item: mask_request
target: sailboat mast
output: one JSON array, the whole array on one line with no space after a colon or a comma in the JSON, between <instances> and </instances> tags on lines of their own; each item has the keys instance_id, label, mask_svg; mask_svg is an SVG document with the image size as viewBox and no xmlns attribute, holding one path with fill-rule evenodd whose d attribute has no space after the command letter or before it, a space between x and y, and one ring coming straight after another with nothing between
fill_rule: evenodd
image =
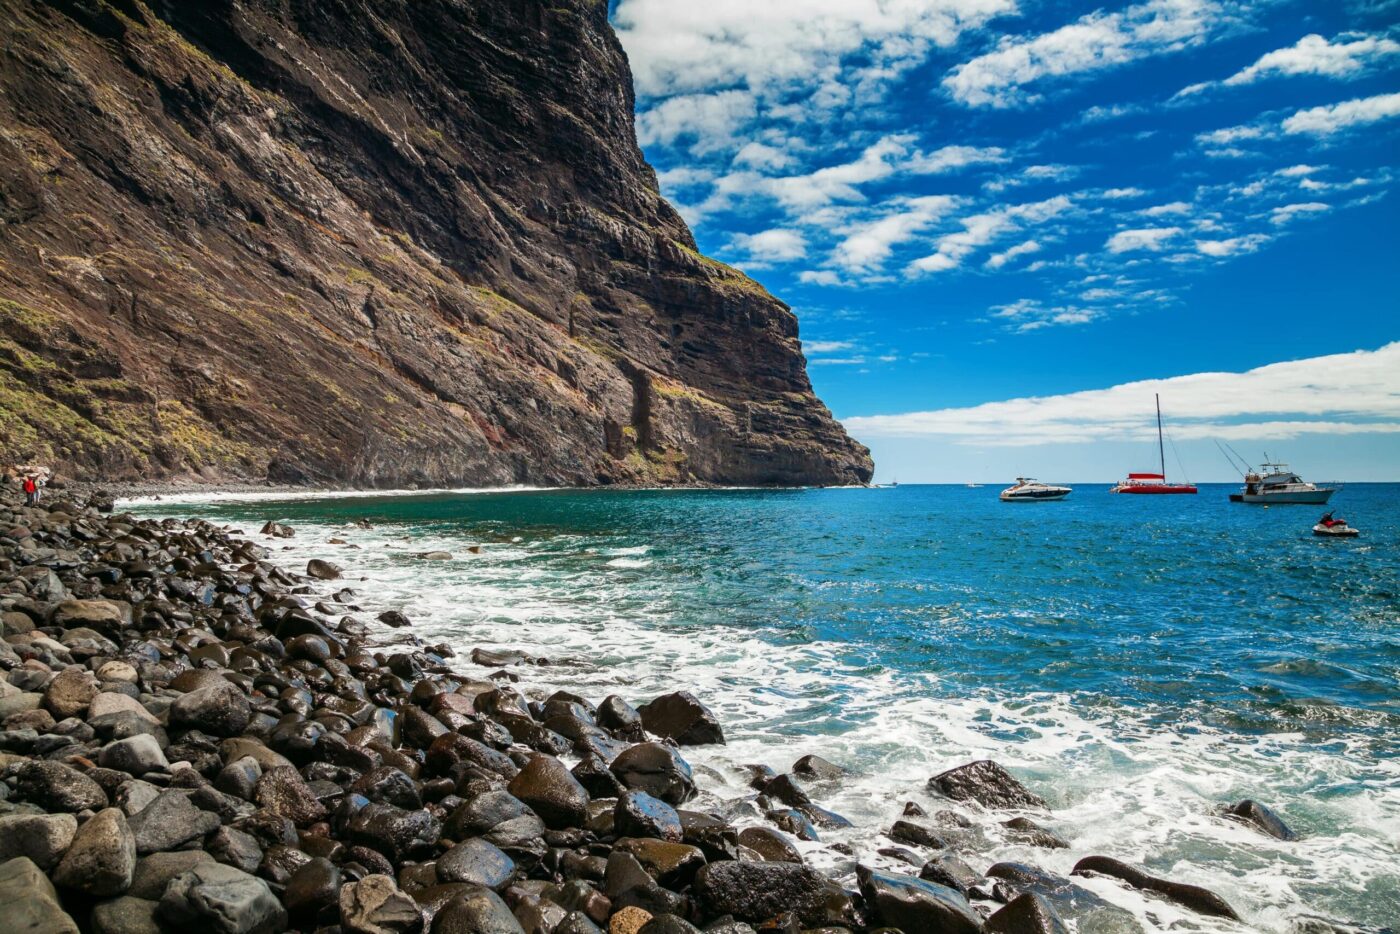
<instances>
[{"instance_id":1,"label":"sailboat mast","mask_svg":"<svg viewBox=\"0 0 1400 934\"><path fill-rule=\"evenodd\" d=\"M1160 408L1160 394L1154 394L1156 402L1157 420L1157 424L1159 436L1159 460L1160 470L1164 481L1165 479L1165 465L1163 441L1161 413Z\"/></svg>"}]
</instances>

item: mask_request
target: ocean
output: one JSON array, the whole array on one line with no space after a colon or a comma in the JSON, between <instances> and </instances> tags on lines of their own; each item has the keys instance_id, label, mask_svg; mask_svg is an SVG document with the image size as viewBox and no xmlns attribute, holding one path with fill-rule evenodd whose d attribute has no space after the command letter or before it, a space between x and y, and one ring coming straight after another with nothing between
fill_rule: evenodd
<instances>
[{"instance_id":1,"label":"ocean","mask_svg":"<svg viewBox=\"0 0 1400 934\"><path fill-rule=\"evenodd\" d=\"M839 787L813 796L855 824L800 845L809 861L841 873L853 863L829 844L846 843L868 864L917 872L878 851L906 801L943 808L924 788L929 776L976 758L995 758L1052 803L1044 823L1070 841L1070 849L1034 849L1008 839L988 816L989 846L971 863L1022 860L1065 875L1082 856L1103 853L1220 893L1258 930L1286 932L1301 915L1380 926L1400 920L1400 484L1351 484L1331 504L1363 534L1354 541L1319 540L1309 533L1320 507L1231 505L1228 485L1203 485L1197 497L1113 497L1105 485L1080 485L1065 502L1002 504L996 487L902 486L892 489L619 491L490 491L389 495L172 498L123 505L144 516L200 516L255 533L270 518L293 524L295 539L260 539L290 569L318 556L340 564L368 619L386 608L404 611L424 641L450 643L466 670L473 646L518 649L552 663L519 670L528 691L572 690L596 701L613 692L636 704L673 690L690 690L716 711L729 745L685 749L705 793L700 805L744 814L745 763L765 763L782 772L803 754L816 753L849 770ZM1240 930L1139 895L1107 879L1085 879L1084 886L1134 912L1147 930ZM1284 843L1216 815L1219 808L1248 796L1275 808L1303 839ZM452 552L450 562L415 557L431 549Z\"/></svg>"}]
</instances>

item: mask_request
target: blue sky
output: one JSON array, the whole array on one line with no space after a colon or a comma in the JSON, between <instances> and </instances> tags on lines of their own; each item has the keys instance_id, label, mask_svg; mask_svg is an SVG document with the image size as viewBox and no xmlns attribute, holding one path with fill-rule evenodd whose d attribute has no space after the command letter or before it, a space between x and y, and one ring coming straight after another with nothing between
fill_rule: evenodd
<instances>
[{"instance_id":1,"label":"blue sky","mask_svg":"<svg viewBox=\"0 0 1400 934\"><path fill-rule=\"evenodd\" d=\"M1161 393L1185 474L1198 481L1233 477L1212 439L1223 437L1254 461L1277 451L1311 478L1400 479L1400 344L1400 262L1400 212L1393 189L1400 179L1400 0L1163 0L1099 6L1029 0L613 0L613 19L636 73L639 138L666 194L692 225L702 250L748 271L797 311L815 388L832 409L877 455L877 480L995 480L1023 473L1077 480L1112 480L1155 459L1148 431L1154 390Z\"/></svg>"}]
</instances>

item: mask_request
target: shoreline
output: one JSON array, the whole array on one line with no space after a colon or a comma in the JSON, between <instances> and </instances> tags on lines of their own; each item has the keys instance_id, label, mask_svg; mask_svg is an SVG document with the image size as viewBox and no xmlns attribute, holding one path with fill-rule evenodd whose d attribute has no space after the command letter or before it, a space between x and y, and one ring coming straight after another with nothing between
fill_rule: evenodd
<instances>
[{"instance_id":1,"label":"shoreline","mask_svg":"<svg viewBox=\"0 0 1400 934\"><path fill-rule=\"evenodd\" d=\"M898 918L977 931L997 912L1068 912L1078 885L1029 867L999 864L983 875L967 866L969 829L946 815L907 812L889 834L923 863L905 875L860 870L851 890L806 867L786 836L844 820L816 803L842 773L829 763L806 757L785 774L756 768L752 784L764 817L742 830L719 815L685 811L696 785L683 746L722 738L722 726L696 699L672 694L636 711L620 698L530 697L528 661L479 649L454 663L450 648L403 642L404 628L353 622L354 597L333 580L300 579L269 561L272 538L236 538L203 521L142 521L123 531L125 520L66 508L60 498L35 511L0 502L48 543L78 525L217 554L230 560L171 570L127 567L126 580L159 582L192 625L175 628L164 611L151 623L146 601L127 602L126 615L92 606L71 619L60 600L10 604L56 639L30 639L34 656L59 672L66 639L89 664L45 680L24 676L29 711L49 711L81 681L91 736L49 750L80 764L97 762L98 784L118 806L106 823L149 826L127 802L138 782L146 805L188 812L170 793L221 821L203 830L204 843L265 833L266 811L294 826L235 867L294 915L308 876L338 880L335 900L321 899L314 918L354 930L359 893L417 911L421 927L438 930L431 914L485 912L500 920L545 914L585 932L632 908L676 919L666 932L729 915L757 926L784 915L823 929L864 931ZM1002 769L981 764L944 775L940 790L951 801L979 801L996 817L1020 822L1028 834L1054 834L1034 823L1046 804ZM186 696L227 691L237 685L248 710L247 722L232 731L187 717ZM151 637L169 650L175 662L127 664L136 679L116 682L91 676ZM158 728L167 740L154 771L113 776L109 766ZM473 862L512 867L497 886L444 878L458 849L472 849ZM149 905L122 905L160 920L179 911L176 882L201 871L185 864ZM120 584L68 567L58 586L105 601ZM90 705L107 693L134 697L147 714L108 698L129 714L109 734ZM10 801L33 802L33 770L7 755L4 774L14 780ZM67 851L48 866L69 906L75 876L62 870ZM514 815L488 827L479 823L482 798ZM258 605L229 615L246 574ZM785 902L746 903L744 892L776 886ZM469 884L441 903L424 903L423 890ZM34 748L58 729L34 713ZM258 776L239 783L237 765L252 756ZM292 681L273 699L266 678ZM25 550L23 537L3 551L12 560ZM90 540L69 538L66 550L91 549Z\"/></svg>"}]
</instances>

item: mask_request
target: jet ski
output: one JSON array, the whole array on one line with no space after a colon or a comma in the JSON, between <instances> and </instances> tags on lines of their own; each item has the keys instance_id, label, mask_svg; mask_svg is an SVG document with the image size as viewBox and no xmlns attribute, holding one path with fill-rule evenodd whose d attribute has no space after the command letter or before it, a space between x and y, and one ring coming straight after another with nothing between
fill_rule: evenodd
<instances>
[{"instance_id":1,"label":"jet ski","mask_svg":"<svg viewBox=\"0 0 1400 934\"><path fill-rule=\"evenodd\" d=\"M1332 512L1327 512L1313 528L1314 535L1321 537L1328 537L1347 538L1356 537L1360 534L1358 530L1349 526L1345 519L1335 518Z\"/></svg>"}]
</instances>

